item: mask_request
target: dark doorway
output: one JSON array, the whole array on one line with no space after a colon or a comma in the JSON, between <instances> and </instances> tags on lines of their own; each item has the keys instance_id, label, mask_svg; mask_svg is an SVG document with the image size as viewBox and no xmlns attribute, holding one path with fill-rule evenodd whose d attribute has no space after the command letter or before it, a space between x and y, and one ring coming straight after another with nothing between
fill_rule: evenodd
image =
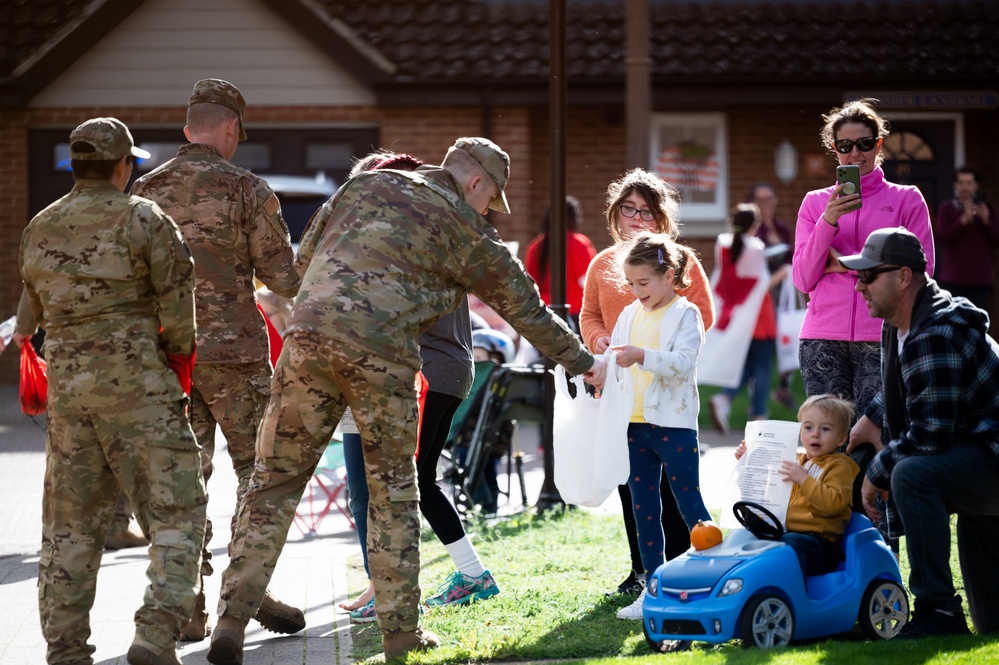
<instances>
[{"instance_id":1,"label":"dark doorway","mask_svg":"<svg viewBox=\"0 0 999 665\"><path fill-rule=\"evenodd\" d=\"M926 201L931 219L935 218L940 203L952 196L952 183L955 164L955 122L951 120L900 120L891 122L891 131L883 149L885 156L883 167L887 181L918 186Z\"/></svg>"}]
</instances>

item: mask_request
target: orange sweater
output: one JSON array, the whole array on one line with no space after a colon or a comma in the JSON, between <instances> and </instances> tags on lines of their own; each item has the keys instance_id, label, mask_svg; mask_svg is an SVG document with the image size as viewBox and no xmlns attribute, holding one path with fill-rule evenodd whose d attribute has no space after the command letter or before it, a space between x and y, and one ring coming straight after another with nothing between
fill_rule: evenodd
<instances>
[{"instance_id":1,"label":"orange sweater","mask_svg":"<svg viewBox=\"0 0 999 665\"><path fill-rule=\"evenodd\" d=\"M594 349L596 340L603 336L609 337L623 309L635 300L623 278L617 273L615 256L618 244L599 252L590 264L586 277L580 323L582 336L588 348ZM691 285L685 289L678 289L675 293L685 297L700 310L705 331L712 326L715 318L711 293L708 279L700 262L689 247L680 247L689 254L688 269Z\"/></svg>"}]
</instances>

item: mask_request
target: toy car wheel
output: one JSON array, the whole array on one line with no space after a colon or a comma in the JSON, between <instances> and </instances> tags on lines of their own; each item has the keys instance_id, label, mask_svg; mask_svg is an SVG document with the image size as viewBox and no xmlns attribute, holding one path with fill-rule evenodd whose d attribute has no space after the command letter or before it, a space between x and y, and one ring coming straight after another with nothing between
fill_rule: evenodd
<instances>
[{"instance_id":1,"label":"toy car wheel","mask_svg":"<svg viewBox=\"0 0 999 665\"><path fill-rule=\"evenodd\" d=\"M761 596L755 597L748 602L742 614L741 627L743 646L747 648L755 646L761 648L769 648L788 645L793 637L794 625L794 618L791 608L782 598L775 596Z\"/></svg>"},{"instance_id":2,"label":"toy car wheel","mask_svg":"<svg viewBox=\"0 0 999 665\"><path fill-rule=\"evenodd\" d=\"M865 637L872 640L890 639L897 635L908 620L909 606L906 592L898 583L888 580L873 580L862 595L858 618L858 622Z\"/></svg>"},{"instance_id":3,"label":"toy car wheel","mask_svg":"<svg viewBox=\"0 0 999 665\"><path fill-rule=\"evenodd\" d=\"M667 640L657 641L652 638L648 631L648 627L643 620L643 632L646 642L652 651L658 653L672 653L690 650L693 641L687 640Z\"/></svg>"}]
</instances>

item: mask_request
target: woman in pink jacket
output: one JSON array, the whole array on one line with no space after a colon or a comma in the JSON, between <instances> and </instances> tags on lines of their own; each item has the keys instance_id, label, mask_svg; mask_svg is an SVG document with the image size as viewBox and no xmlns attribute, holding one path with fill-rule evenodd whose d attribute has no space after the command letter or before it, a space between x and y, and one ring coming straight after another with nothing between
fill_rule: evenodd
<instances>
[{"instance_id":1,"label":"woman in pink jacket","mask_svg":"<svg viewBox=\"0 0 999 665\"><path fill-rule=\"evenodd\" d=\"M880 165L883 160L882 145L888 134L888 123L874 110L872 98L850 102L825 114L821 138L823 146L836 156L840 165L857 164L860 170L862 208L852 211L845 210L856 204L857 194L841 195L842 185L808 192L799 210L792 267L794 285L810 297L801 335L799 358L803 381L808 396L832 393L855 403L858 415L862 413L881 386L880 361L880 338L882 319L870 317L864 298L855 290L856 274L843 269L836 260L838 256L859 253L871 231L888 227L904 227L920 239L927 258L927 273L933 275L934 247L929 214L924 198L916 187L888 182Z\"/></svg>"}]
</instances>

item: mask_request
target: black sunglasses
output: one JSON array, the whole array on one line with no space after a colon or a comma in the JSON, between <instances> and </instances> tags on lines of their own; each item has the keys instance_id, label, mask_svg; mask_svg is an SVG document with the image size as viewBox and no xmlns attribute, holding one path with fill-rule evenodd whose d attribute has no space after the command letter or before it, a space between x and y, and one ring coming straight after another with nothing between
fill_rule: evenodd
<instances>
[{"instance_id":1,"label":"black sunglasses","mask_svg":"<svg viewBox=\"0 0 999 665\"><path fill-rule=\"evenodd\" d=\"M833 141L836 151L842 154L849 154L855 145L862 152L867 152L872 150L877 146L878 137L869 136L853 141L846 139L841 139Z\"/></svg>"},{"instance_id":2,"label":"black sunglasses","mask_svg":"<svg viewBox=\"0 0 999 665\"><path fill-rule=\"evenodd\" d=\"M901 270L902 266L893 266L891 267L883 267L857 271L857 279L863 284L868 285L875 281L878 275L885 273Z\"/></svg>"}]
</instances>

